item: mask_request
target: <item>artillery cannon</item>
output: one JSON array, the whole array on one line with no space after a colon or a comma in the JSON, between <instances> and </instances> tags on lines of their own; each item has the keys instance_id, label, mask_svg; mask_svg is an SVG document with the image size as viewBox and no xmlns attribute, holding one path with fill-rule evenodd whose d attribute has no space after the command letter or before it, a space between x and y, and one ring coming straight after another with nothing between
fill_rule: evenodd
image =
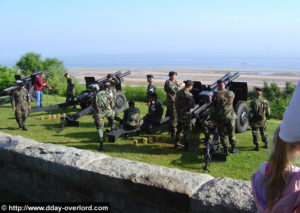
<instances>
[{"instance_id":1,"label":"artillery cannon","mask_svg":"<svg viewBox=\"0 0 300 213\"><path fill-rule=\"evenodd\" d=\"M241 133L246 131L249 123L248 118L248 107L246 103L248 96L248 88L246 82L234 82L235 79L239 77L239 73L238 72L234 73L228 73L218 80L222 80L226 84L226 88L234 92L235 96L233 104L233 107L237 116L236 120L235 125L236 132ZM201 126L203 121L208 117L211 103L210 101L214 95L218 90L217 85L217 81L209 86L203 85L199 81L195 81L194 86L191 92L193 94L196 105L192 110L193 123L197 126ZM218 136L217 132L214 132L214 138L212 144L207 141L204 142L204 148L201 149L203 156L204 169L207 170L209 165L212 160L217 160L226 161L226 155L223 155L223 153L218 153L219 147Z\"/></svg>"},{"instance_id":2,"label":"artillery cannon","mask_svg":"<svg viewBox=\"0 0 300 213\"><path fill-rule=\"evenodd\" d=\"M25 87L30 95L31 99L31 101L35 101L34 86L35 78L43 72L41 71L40 71L33 74L27 76L21 77L21 75L15 75L15 83L18 83L23 82L25 85ZM0 92L0 97L5 96L10 96L5 98L0 99L0 104L2 104L10 102L12 93L19 88L17 87L19 86L15 85L4 89L4 90ZM49 71L47 72L45 72L45 76L48 77L50 73Z\"/></svg>"},{"instance_id":3,"label":"artillery cannon","mask_svg":"<svg viewBox=\"0 0 300 213\"><path fill-rule=\"evenodd\" d=\"M73 106L80 105L82 110L73 115L68 115L61 118L61 123L60 132L62 131L66 122L68 126L79 126L79 122L77 120L84 115L92 112L93 108L92 107L92 103L96 95L99 91L103 90L105 85L108 81L106 77L101 79L97 80L93 77L85 77L86 85L87 90L84 91L73 101L61 104L49 106L50 107L44 107L48 110L52 109L65 108L69 106ZM132 73L129 71L122 73L119 70L118 72L111 74L120 80L120 83L116 85L117 92L116 97L115 109L116 113L120 113L124 111L126 107L126 97L124 93L120 92L121 88L121 83L124 77ZM40 111L47 111L42 108L37 108L32 110L30 110L35 112Z\"/></svg>"}]
</instances>

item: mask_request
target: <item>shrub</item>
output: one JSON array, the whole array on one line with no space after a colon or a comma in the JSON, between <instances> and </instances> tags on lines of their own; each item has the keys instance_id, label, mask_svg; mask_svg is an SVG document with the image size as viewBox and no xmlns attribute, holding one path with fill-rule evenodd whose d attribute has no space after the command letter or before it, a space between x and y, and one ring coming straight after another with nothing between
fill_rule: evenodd
<instances>
[{"instance_id":1,"label":"shrub","mask_svg":"<svg viewBox=\"0 0 300 213\"><path fill-rule=\"evenodd\" d=\"M0 91L1 91L6 88L15 84L14 82L15 80L14 75L17 73L15 69L11 69L5 66L0 66Z\"/></svg>"},{"instance_id":2,"label":"shrub","mask_svg":"<svg viewBox=\"0 0 300 213\"><path fill-rule=\"evenodd\" d=\"M135 101L146 102L147 87L145 86L133 86L127 85L122 88L122 92L125 94L128 101L131 100ZM166 95L163 89L164 88L157 88L157 91L158 99L162 101L163 102L165 102L166 98Z\"/></svg>"}]
</instances>

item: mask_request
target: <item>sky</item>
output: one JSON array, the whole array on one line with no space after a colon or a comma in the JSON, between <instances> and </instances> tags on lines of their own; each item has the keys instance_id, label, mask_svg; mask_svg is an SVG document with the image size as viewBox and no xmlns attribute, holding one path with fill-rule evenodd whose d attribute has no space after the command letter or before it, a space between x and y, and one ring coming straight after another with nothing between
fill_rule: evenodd
<instances>
[{"instance_id":1,"label":"sky","mask_svg":"<svg viewBox=\"0 0 300 213\"><path fill-rule=\"evenodd\" d=\"M74 56L100 54L116 55L121 54L207 54L276 54L281 55L300 54L300 0L294 0L189 0L0 0L0 60L18 60L23 53L30 52L40 53L44 57Z\"/></svg>"}]
</instances>

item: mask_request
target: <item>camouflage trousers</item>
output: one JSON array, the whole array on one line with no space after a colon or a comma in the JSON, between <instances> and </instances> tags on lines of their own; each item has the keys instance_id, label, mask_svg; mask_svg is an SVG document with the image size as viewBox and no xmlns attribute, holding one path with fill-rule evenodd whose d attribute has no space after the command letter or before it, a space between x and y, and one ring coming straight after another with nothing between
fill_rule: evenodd
<instances>
[{"instance_id":1,"label":"camouflage trousers","mask_svg":"<svg viewBox=\"0 0 300 213\"><path fill-rule=\"evenodd\" d=\"M220 141L223 147L226 148L228 147L228 138L232 148L234 148L236 145L235 128L235 120L225 120L227 121L217 122L217 127L220 138Z\"/></svg>"},{"instance_id":2,"label":"camouflage trousers","mask_svg":"<svg viewBox=\"0 0 300 213\"><path fill-rule=\"evenodd\" d=\"M168 103L167 106L166 116L170 117L169 118L169 131L173 131L174 132L176 127L177 121L177 114L175 106L175 103Z\"/></svg>"},{"instance_id":3,"label":"camouflage trousers","mask_svg":"<svg viewBox=\"0 0 300 213\"><path fill-rule=\"evenodd\" d=\"M16 106L15 117L18 124L21 129L24 125L25 126L26 121L28 113L28 107L26 106L27 107L20 106Z\"/></svg>"},{"instance_id":4,"label":"camouflage trousers","mask_svg":"<svg viewBox=\"0 0 300 213\"><path fill-rule=\"evenodd\" d=\"M180 134L182 131L183 129L183 140L185 144L189 144L190 140L191 132L192 128L191 121L191 115L189 114L179 115L178 113L177 118L177 126L176 137L176 141L178 141L180 136Z\"/></svg>"},{"instance_id":5,"label":"camouflage trousers","mask_svg":"<svg viewBox=\"0 0 300 213\"><path fill-rule=\"evenodd\" d=\"M267 144L267 137L268 137L267 133L264 132L265 128L265 126L261 126L253 125L252 127L251 125L253 140L254 145L259 145L258 139L259 135L258 135L259 133L259 131L263 142L266 144Z\"/></svg>"},{"instance_id":6,"label":"camouflage trousers","mask_svg":"<svg viewBox=\"0 0 300 213\"><path fill-rule=\"evenodd\" d=\"M205 137L205 141L209 140L210 138L210 134L212 130L213 128L214 130L214 122L210 120L205 120L205 121L201 123L200 129L201 130L199 131L203 133Z\"/></svg>"},{"instance_id":7,"label":"camouflage trousers","mask_svg":"<svg viewBox=\"0 0 300 213\"><path fill-rule=\"evenodd\" d=\"M110 125L112 125L115 114L115 112L111 109L107 109L109 110L105 110L98 113L95 113L93 117L94 118L94 122L96 126L96 128L98 132L99 138L103 138L104 120L104 118L107 118L109 122Z\"/></svg>"}]
</instances>

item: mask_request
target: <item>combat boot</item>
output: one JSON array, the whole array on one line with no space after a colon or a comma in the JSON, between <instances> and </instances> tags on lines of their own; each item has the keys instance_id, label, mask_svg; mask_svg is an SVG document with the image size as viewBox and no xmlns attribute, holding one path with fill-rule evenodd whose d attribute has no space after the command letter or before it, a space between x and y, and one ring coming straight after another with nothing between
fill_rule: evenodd
<instances>
[{"instance_id":1,"label":"combat boot","mask_svg":"<svg viewBox=\"0 0 300 213\"><path fill-rule=\"evenodd\" d=\"M99 141L100 145L98 149L98 151L103 151L104 149L103 140L102 136L100 139L99 137Z\"/></svg>"},{"instance_id":2,"label":"combat boot","mask_svg":"<svg viewBox=\"0 0 300 213\"><path fill-rule=\"evenodd\" d=\"M266 142L265 145L262 147L268 149L268 144Z\"/></svg>"},{"instance_id":3,"label":"combat boot","mask_svg":"<svg viewBox=\"0 0 300 213\"><path fill-rule=\"evenodd\" d=\"M231 150L231 153L235 153L239 152L239 150L233 146Z\"/></svg>"},{"instance_id":4,"label":"combat boot","mask_svg":"<svg viewBox=\"0 0 300 213\"><path fill-rule=\"evenodd\" d=\"M24 126L23 125L22 130L27 131L29 130Z\"/></svg>"},{"instance_id":5,"label":"combat boot","mask_svg":"<svg viewBox=\"0 0 300 213\"><path fill-rule=\"evenodd\" d=\"M170 129L169 134L172 138L175 137L175 130L171 130Z\"/></svg>"},{"instance_id":6,"label":"combat boot","mask_svg":"<svg viewBox=\"0 0 300 213\"><path fill-rule=\"evenodd\" d=\"M255 151L259 151L259 145L257 143L256 146L254 149Z\"/></svg>"}]
</instances>

